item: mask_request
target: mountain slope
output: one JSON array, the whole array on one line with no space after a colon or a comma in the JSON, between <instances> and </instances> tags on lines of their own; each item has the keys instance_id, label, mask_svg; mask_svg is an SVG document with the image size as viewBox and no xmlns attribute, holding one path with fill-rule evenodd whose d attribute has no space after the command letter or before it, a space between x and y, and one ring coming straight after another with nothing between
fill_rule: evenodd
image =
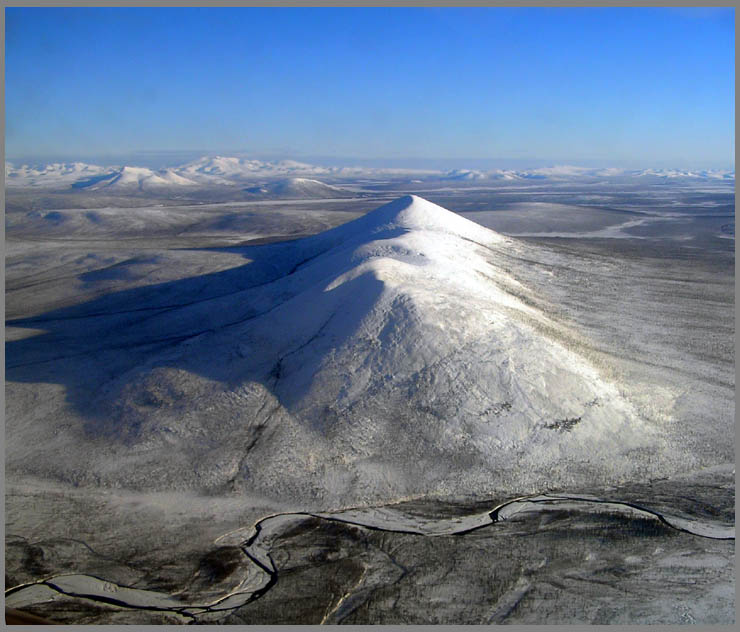
<instances>
[{"instance_id":1,"label":"mountain slope","mask_svg":"<svg viewBox=\"0 0 740 632\"><path fill-rule=\"evenodd\" d=\"M109 349L101 382L70 411L66 404L48 422L77 429L54 437L53 449L21 415L13 417L7 467L29 472L39 465L65 479L151 489L243 490L311 505L334 505L394 499L422 493L466 495L504 489L520 492L641 476L662 466L655 456L660 440L617 389L572 348L561 328L536 306L538 300L510 274L511 253L527 248L416 196L406 196L344 225L309 238L253 251L254 261L220 282L173 284L87 306L88 320L64 312L48 316L59 355L74 330ZM49 340L41 336L9 345L10 366L49 347ZM65 360L65 374L90 370L89 360ZM112 357L120 366L123 348L133 364L114 374ZM21 378L10 368L9 380Z\"/></svg>"}]
</instances>

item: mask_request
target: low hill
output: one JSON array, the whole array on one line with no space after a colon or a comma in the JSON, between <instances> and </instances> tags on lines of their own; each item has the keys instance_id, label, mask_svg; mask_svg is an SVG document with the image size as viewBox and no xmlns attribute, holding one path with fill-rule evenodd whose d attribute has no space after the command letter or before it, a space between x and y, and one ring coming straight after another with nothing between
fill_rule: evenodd
<instances>
[{"instance_id":1,"label":"low hill","mask_svg":"<svg viewBox=\"0 0 740 632\"><path fill-rule=\"evenodd\" d=\"M329 185L314 179L300 178L287 178L265 184L260 186L250 187L243 190L248 194L258 197L270 199L311 199L346 198L357 196L353 191Z\"/></svg>"}]
</instances>

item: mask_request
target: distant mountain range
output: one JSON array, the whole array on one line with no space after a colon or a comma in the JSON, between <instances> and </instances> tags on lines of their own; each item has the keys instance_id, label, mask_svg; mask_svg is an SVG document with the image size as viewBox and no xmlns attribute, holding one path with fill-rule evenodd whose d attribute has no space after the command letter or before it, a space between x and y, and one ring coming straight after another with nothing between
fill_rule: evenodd
<instances>
[{"instance_id":1,"label":"distant mountain range","mask_svg":"<svg viewBox=\"0 0 740 632\"><path fill-rule=\"evenodd\" d=\"M195 186L196 182L180 175L169 169L156 172L146 168L125 166L119 170L95 176L86 180L79 180L73 183L72 187L94 190L107 188L127 190L132 189L145 190L150 188L180 186Z\"/></svg>"},{"instance_id":2,"label":"distant mountain range","mask_svg":"<svg viewBox=\"0 0 740 632\"><path fill-rule=\"evenodd\" d=\"M331 167L308 164L291 160L265 161L235 157L218 156L202 158L176 167L158 170L127 165L113 167L94 165L80 162L39 165L16 165L7 161L5 165L5 181L7 187L71 188L82 190L145 191L165 188L251 184L252 193L281 193L281 186L274 183L276 179L297 179L290 185L298 195L301 188L332 187L322 182L311 185L301 184L297 180L321 177L333 180L407 178L469 182L485 182L541 179L546 180L564 180L601 177L648 177L664 179L690 178L694 179L734 181L734 170L701 170L655 169L633 170L610 168L587 168L567 165L551 166L528 170L494 170L486 171L466 169L443 171L354 167Z\"/></svg>"},{"instance_id":3,"label":"distant mountain range","mask_svg":"<svg viewBox=\"0 0 740 632\"><path fill-rule=\"evenodd\" d=\"M651 176L659 178L685 178L734 180L734 170L691 170L669 169L654 169L632 170L616 168L589 168L566 165L545 167L529 170L496 170L486 171L459 169L446 172L440 176L444 179L473 181L486 180L521 180L534 179L561 180L591 177L647 177Z\"/></svg>"}]
</instances>

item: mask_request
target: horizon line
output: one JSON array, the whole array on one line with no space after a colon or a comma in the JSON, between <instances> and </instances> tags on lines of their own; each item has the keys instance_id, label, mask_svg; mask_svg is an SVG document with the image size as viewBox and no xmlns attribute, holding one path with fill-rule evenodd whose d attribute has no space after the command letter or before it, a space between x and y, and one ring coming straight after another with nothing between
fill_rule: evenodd
<instances>
[{"instance_id":1,"label":"horizon line","mask_svg":"<svg viewBox=\"0 0 740 632\"><path fill-rule=\"evenodd\" d=\"M579 158L497 157L421 157L417 156L367 157L276 152L265 152L238 150L161 150L147 149L123 152L64 153L60 152L16 153L5 155L5 162L16 165L47 164L74 162L94 163L88 160L123 160L122 166L136 166L129 161L138 157L147 160L187 157L187 162L204 158L243 158L267 162L289 160L310 164L314 161L335 163L331 166L364 167L371 168L368 163L387 163L388 168L418 169L425 164L429 170L438 171L461 169L479 170L494 169L525 169L555 167L640 169L735 170L734 162L707 161L701 166L696 163L692 166L681 166L681 159L674 162L663 160L639 162L633 159ZM499 165L476 166L468 163L499 163ZM418 163L419 167L412 167L410 163ZM403 168L397 163L408 163ZM385 168L377 164L373 168ZM437 164L433 169L430 164ZM440 165L448 162L447 166Z\"/></svg>"}]
</instances>

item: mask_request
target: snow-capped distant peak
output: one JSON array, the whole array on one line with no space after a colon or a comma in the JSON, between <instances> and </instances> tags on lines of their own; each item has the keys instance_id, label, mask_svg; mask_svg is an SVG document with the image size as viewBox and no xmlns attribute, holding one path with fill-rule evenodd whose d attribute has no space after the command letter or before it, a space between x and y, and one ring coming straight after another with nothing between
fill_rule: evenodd
<instances>
[{"instance_id":1,"label":"snow-capped distant peak","mask_svg":"<svg viewBox=\"0 0 740 632\"><path fill-rule=\"evenodd\" d=\"M120 171L115 182L118 184L126 184L133 183L138 184L141 179L146 178L155 177L155 173L151 170L147 168L127 166L124 166Z\"/></svg>"},{"instance_id":2,"label":"snow-capped distant peak","mask_svg":"<svg viewBox=\"0 0 740 632\"><path fill-rule=\"evenodd\" d=\"M156 172L148 168L125 166L107 177L95 177L87 181L83 180L74 184L74 188L94 190L104 189L142 190L159 187L190 186L197 183L176 173L172 170L168 169Z\"/></svg>"},{"instance_id":3,"label":"snow-capped distant peak","mask_svg":"<svg viewBox=\"0 0 740 632\"><path fill-rule=\"evenodd\" d=\"M488 178L487 174L477 170L465 169L455 169L445 173L443 177L444 179L455 180L479 180Z\"/></svg>"},{"instance_id":4,"label":"snow-capped distant peak","mask_svg":"<svg viewBox=\"0 0 740 632\"><path fill-rule=\"evenodd\" d=\"M172 169L167 169L159 172L159 177L165 181L170 184L187 186L197 184L192 180L184 177L178 174Z\"/></svg>"},{"instance_id":5,"label":"snow-capped distant peak","mask_svg":"<svg viewBox=\"0 0 740 632\"><path fill-rule=\"evenodd\" d=\"M295 177L288 180L295 184L314 184L323 185L324 183L314 179Z\"/></svg>"}]
</instances>

